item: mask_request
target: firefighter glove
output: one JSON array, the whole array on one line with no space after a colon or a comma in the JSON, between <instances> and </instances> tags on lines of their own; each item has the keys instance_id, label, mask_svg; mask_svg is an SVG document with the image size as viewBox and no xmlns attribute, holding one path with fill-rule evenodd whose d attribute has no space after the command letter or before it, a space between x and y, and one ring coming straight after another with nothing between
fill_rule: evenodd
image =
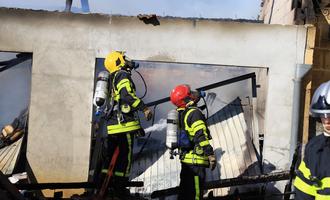
<instances>
[{"instance_id":1,"label":"firefighter glove","mask_svg":"<svg viewBox=\"0 0 330 200\"><path fill-rule=\"evenodd\" d=\"M137 130L136 138L137 137L144 137L145 136L145 132L144 129L141 129Z\"/></svg>"},{"instance_id":2,"label":"firefighter glove","mask_svg":"<svg viewBox=\"0 0 330 200\"><path fill-rule=\"evenodd\" d=\"M150 110L147 106L143 111L145 117L147 121L151 120L153 116L153 114L151 110L151 108Z\"/></svg>"},{"instance_id":3,"label":"firefighter glove","mask_svg":"<svg viewBox=\"0 0 330 200\"><path fill-rule=\"evenodd\" d=\"M217 162L216 160L216 156L213 154L214 155L210 155L208 156L209 162L209 166L211 170L214 170L216 166Z\"/></svg>"}]
</instances>

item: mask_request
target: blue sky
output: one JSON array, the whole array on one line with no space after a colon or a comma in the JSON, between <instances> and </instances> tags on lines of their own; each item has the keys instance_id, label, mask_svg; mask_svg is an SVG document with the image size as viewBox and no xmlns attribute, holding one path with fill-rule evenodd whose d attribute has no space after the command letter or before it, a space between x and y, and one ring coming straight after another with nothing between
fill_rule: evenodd
<instances>
[{"instance_id":1,"label":"blue sky","mask_svg":"<svg viewBox=\"0 0 330 200\"><path fill-rule=\"evenodd\" d=\"M259 13L261 0L89 0L89 4L91 12L96 13L118 14L125 15L152 14L156 14L160 16L196 17L211 18L221 18L244 19L257 19ZM31 8L29 9L64 10L66 0L0 0L0 7L6 7ZM73 12L78 12L81 8L81 0L73 0Z\"/></svg>"}]
</instances>

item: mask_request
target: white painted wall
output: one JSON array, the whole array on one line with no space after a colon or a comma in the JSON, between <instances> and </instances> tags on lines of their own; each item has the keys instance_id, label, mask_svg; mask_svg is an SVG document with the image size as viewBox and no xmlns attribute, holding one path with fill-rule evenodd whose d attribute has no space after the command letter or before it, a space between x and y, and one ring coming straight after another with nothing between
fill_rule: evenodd
<instances>
[{"instance_id":1,"label":"white painted wall","mask_svg":"<svg viewBox=\"0 0 330 200\"><path fill-rule=\"evenodd\" d=\"M32 81L28 150L28 159L39 182L83 181L87 180L89 160L92 106L93 78L96 57L103 57L111 50L125 50L130 57L141 60L228 65L264 67L269 67L269 77L265 121L265 141L264 158L275 165L278 170L288 168L289 144L291 125L293 85L294 70L296 65L304 62L306 28L302 26L288 26L245 23L226 21L168 18L159 18L160 26L147 25L135 17L127 17L100 15L88 15L6 9L0 7L0 51L16 51L33 52Z\"/></svg>"}]
</instances>

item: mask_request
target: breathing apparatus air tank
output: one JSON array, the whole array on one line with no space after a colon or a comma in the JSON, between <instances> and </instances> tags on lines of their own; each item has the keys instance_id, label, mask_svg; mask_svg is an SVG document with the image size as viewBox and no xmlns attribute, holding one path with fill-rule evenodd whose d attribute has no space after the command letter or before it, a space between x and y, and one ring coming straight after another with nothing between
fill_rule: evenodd
<instances>
[{"instance_id":1,"label":"breathing apparatus air tank","mask_svg":"<svg viewBox=\"0 0 330 200\"><path fill-rule=\"evenodd\" d=\"M100 71L97 78L96 88L95 86L95 92L93 100L93 104L97 107L96 114L97 116L100 112L100 110L105 104L109 94L109 82L110 74L106 71Z\"/></svg>"},{"instance_id":2,"label":"breathing apparatus air tank","mask_svg":"<svg viewBox=\"0 0 330 200\"><path fill-rule=\"evenodd\" d=\"M178 112L175 110L170 110L167 116L167 123L166 140L166 147L171 150L170 152L172 157L173 150L178 147Z\"/></svg>"}]
</instances>

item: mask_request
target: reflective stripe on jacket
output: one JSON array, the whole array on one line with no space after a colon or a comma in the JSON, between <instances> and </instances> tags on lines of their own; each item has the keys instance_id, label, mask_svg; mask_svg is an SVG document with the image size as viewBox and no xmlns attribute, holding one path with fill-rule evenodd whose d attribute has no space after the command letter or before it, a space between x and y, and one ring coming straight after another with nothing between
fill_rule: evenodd
<instances>
[{"instance_id":1,"label":"reflective stripe on jacket","mask_svg":"<svg viewBox=\"0 0 330 200\"><path fill-rule=\"evenodd\" d=\"M128 132L135 131L141 129L140 120L139 122L138 116L136 112L138 110L143 110L145 107L144 103L136 96L135 91L135 86L133 82L130 73L123 70L118 70L120 71L115 72L113 76L111 76L112 88L112 92L114 103L117 106L118 110L114 110L111 115L107 125L108 134L115 134ZM123 106L128 112L121 112Z\"/></svg>"},{"instance_id":2,"label":"reflective stripe on jacket","mask_svg":"<svg viewBox=\"0 0 330 200\"><path fill-rule=\"evenodd\" d=\"M297 175L295 179L294 185L296 189L296 193L297 200L304 199L330 200L330 163L329 159L330 149L330 138L325 136L322 134L311 139L308 143L305 150L305 155L299 166L297 171Z\"/></svg>"},{"instance_id":3,"label":"reflective stripe on jacket","mask_svg":"<svg viewBox=\"0 0 330 200\"><path fill-rule=\"evenodd\" d=\"M180 123L181 129L185 130L189 134L189 139L193 144L194 147L183 154L181 162L189 164L198 165L209 166L208 155L213 154L213 149L209 142L208 129L206 125L205 118L200 110L196 107L189 107L185 109L180 108L178 109L180 118Z\"/></svg>"}]
</instances>

